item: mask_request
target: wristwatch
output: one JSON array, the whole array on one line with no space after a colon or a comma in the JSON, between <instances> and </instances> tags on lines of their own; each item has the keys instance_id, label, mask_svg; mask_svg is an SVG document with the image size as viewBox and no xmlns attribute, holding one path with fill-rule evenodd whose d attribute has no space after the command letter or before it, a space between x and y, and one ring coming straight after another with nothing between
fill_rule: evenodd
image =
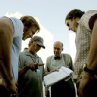
<instances>
[{"instance_id":1,"label":"wristwatch","mask_svg":"<svg viewBox=\"0 0 97 97\"><path fill-rule=\"evenodd\" d=\"M84 72L85 71L93 75L97 75L97 70L94 70L87 68L87 64L85 64L84 68Z\"/></svg>"}]
</instances>

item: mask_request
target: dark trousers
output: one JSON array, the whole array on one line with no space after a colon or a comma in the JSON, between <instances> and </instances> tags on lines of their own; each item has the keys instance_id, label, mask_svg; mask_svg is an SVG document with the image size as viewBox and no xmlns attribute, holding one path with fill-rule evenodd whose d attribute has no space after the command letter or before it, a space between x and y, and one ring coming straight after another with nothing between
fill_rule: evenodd
<instances>
[{"instance_id":1,"label":"dark trousers","mask_svg":"<svg viewBox=\"0 0 97 97\"><path fill-rule=\"evenodd\" d=\"M45 97L50 97L50 93L48 89L47 94L47 96Z\"/></svg>"},{"instance_id":2,"label":"dark trousers","mask_svg":"<svg viewBox=\"0 0 97 97\"><path fill-rule=\"evenodd\" d=\"M71 78L70 80L66 81L63 80L59 82L54 84L54 85L51 86L51 97L76 97L75 89L74 84Z\"/></svg>"},{"instance_id":3,"label":"dark trousers","mask_svg":"<svg viewBox=\"0 0 97 97\"><path fill-rule=\"evenodd\" d=\"M94 79L89 82L88 83L84 89L86 90L83 90L84 97L97 97L97 79ZM80 82L76 83L77 90L79 89L79 83ZM79 97L83 97L81 96L80 95L78 92L79 91L77 91L78 96Z\"/></svg>"},{"instance_id":4,"label":"dark trousers","mask_svg":"<svg viewBox=\"0 0 97 97\"><path fill-rule=\"evenodd\" d=\"M0 97L10 97L10 93L5 87L1 86L0 87Z\"/></svg>"}]
</instances>

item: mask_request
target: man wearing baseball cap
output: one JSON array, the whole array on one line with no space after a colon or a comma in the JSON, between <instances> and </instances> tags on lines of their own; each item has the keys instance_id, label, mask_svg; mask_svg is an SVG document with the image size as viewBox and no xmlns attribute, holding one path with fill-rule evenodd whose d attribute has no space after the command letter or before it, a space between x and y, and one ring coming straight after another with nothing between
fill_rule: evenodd
<instances>
[{"instance_id":1,"label":"man wearing baseball cap","mask_svg":"<svg viewBox=\"0 0 97 97\"><path fill-rule=\"evenodd\" d=\"M44 42L42 37L38 36L34 36L33 39L32 37L29 43L29 45L34 42L36 42L36 45L37 43L40 47L45 48L44 43L42 42Z\"/></svg>"},{"instance_id":2,"label":"man wearing baseball cap","mask_svg":"<svg viewBox=\"0 0 97 97\"><path fill-rule=\"evenodd\" d=\"M37 53L41 48L45 48L43 38L39 36L35 36L31 38L28 45L29 46L28 49L27 49L20 53L19 60L19 77L18 81L19 89L18 87L19 91L19 97L43 97L43 84L42 86L43 74L44 68L42 59L37 55Z\"/></svg>"}]
</instances>

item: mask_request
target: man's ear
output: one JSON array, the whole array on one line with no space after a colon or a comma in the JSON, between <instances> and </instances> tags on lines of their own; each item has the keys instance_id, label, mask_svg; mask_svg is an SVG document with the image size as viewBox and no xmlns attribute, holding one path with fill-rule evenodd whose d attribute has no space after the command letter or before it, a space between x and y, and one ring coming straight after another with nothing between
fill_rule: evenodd
<instances>
[{"instance_id":1,"label":"man's ear","mask_svg":"<svg viewBox=\"0 0 97 97\"><path fill-rule=\"evenodd\" d=\"M63 52L63 47L62 50Z\"/></svg>"}]
</instances>

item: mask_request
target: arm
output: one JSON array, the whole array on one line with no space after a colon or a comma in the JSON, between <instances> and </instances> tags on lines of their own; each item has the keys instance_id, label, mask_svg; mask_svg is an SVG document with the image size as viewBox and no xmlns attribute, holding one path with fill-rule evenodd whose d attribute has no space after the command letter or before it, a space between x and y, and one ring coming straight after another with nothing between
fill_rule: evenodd
<instances>
[{"instance_id":1,"label":"arm","mask_svg":"<svg viewBox=\"0 0 97 97\"><path fill-rule=\"evenodd\" d=\"M43 66L45 64L29 64L29 65L22 67L24 68L19 69L19 77L24 76L26 72L30 69L33 71L37 71L35 70L38 69L38 66Z\"/></svg>"},{"instance_id":2,"label":"arm","mask_svg":"<svg viewBox=\"0 0 97 97\"><path fill-rule=\"evenodd\" d=\"M45 75L47 75L51 73L59 70L59 68L52 68L51 65L51 60L53 56L51 56L47 58L46 62L45 71Z\"/></svg>"},{"instance_id":3,"label":"arm","mask_svg":"<svg viewBox=\"0 0 97 97\"><path fill-rule=\"evenodd\" d=\"M96 20L93 27L91 39L90 51L89 52L87 64L87 68L91 70L97 70L97 18Z\"/></svg>"},{"instance_id":4,"label":"arm","mask_svg":"<svg viewBox=\"0 0 97 97\"><path fill-rule=\"evenodd\" d=\"M90 97L89 96L94 94L95 97L97 96L97 94L95 90L96 90L97 84L96 85L97 81L97 77L94 75L97 74L97 36L96 38L97 34L97 20L96 18L93 25L92 34L91 32L91 37L90 50L88 56L87 65L85 69L84 70L82 78L81 77L78 90L79 94L79 97L82 97L87 94L89 95L86 97ZM89 92L90 91L92 92Z\"/></svg>"},{"instance_id":5,"label":"arm","mask_svg":"<svg viewBox=\"0 0 97 97\"><path fill-rule=\"evenodd\" d=\"M43 66L44 65L42 61L41 64L35 64L32 59L32 57L28 56L23 52L21 52L19 56L19 78L25 75L26 72L31 69L32 71L36 71L37 68L38 70L38 66Z\"/></svg>"},{"instance_id":6,"label":"arm","mask_svg":"<svg viewBox=\"0 0 97 97\"><path fill-rule=\"evenodd\" d=\"M69 62L69 68L74 71L74 68L71 56L69 55L68 54Z\"/></svg>"},{"instance_id":7,"label":"arm","mask_svg":"<svg viewBox=\"0 0 97 97\"><path fill-rule=\"evenodd\" d=\"M11 58L12 54L12 50L13 36L13 28L12 24L11 24L9 19L4 19L6 18L0 20L0 33L3 33L1 34L0 35L0 73L2 77L0 77L4 79L3 80L2 82L4 82L0 84L5 86L4 87L8 89L10 92L11 93L16 93L17 91L16 83L13 77L12 69Z\"/></svg>"},{"instance_id":8,"label":"arm","mask_svg":"<svg viewBox=\"0 0 97 97\"><path fill-rule=\"evenodd\" d=\"M0 35L0 71L2 72L0 72L2 76L3 77L5 82L7 83L5 84L9 86L13 83L11 82L13 79L12 68L11 64L11 60L12 46L13 35L13 31L10 24L10 27L9 24L8 24L4 21L2 19L2 22L0 22L0 33L3 33L1 34Z\"/></svg>"},{"instance_id":9,"label":"arm","mask_svg":"<svg viewBox=\"0 0 97 97\"><path fill-rule=\"evenodd\" d=\"M63 54L64 59L65 63L69 69L73 70L74 72L74 68L71 56L68 54Z\"/></svg>"},{"instance_id":10,"label":"arm","mask_svg":"<svg viewBox=\"0 0 97 97\"><path fill-rule=\"evenodd\" d=\"M19 69L19 78L22 76L26 75L24 74L30 69L28 68L30 67L26 66L23 68Z\"/></svg>"},{"instance_id":11,"label":"arm","mask_svg":"<svg viewBox=\"0 0 97 97\"><path fill-rule=\"evenodd\" d=\"M49 65L50 67L50 59L48 57L46 60L46 64L44 69L45 73L45 75L49 74L50 70Z\"/></svg>"}]
</instances>

